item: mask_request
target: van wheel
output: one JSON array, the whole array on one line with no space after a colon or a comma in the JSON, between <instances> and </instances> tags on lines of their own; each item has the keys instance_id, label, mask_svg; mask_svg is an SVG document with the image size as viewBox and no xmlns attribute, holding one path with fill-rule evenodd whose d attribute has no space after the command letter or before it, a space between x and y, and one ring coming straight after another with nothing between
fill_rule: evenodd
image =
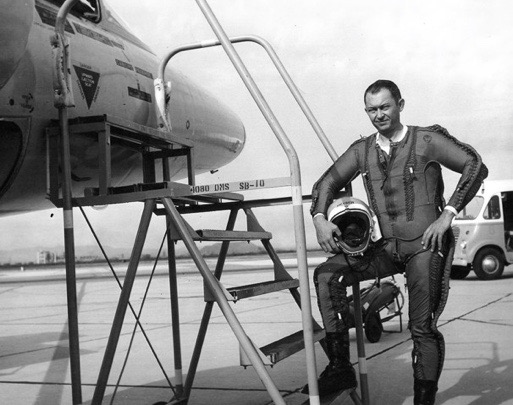
<instances>
[{"instance_id":1,"label":"van wheel","mask_svg":"<svg viewBox=\"0 0 513 405\"><path fill-rule=\"evenodd\" d=\"M451 273L450 275L451 279L460 280L464 279L467 277L471 270L468 266L452 266L451 269Z\"/></svg>"},{"instance_id":2,"label":"van wheel","mask_svg":"<svg viewBox=\"0 0 513 405\"><path fill-rule=\"evenodd\" d=\"M473 267L474 271L479 279L484 280L489 280L496 279L500 278L504 270L504 261L501 254L495 249L491 248L483 248L475 257L473 263Z\"/></svg>"}]
</instances>

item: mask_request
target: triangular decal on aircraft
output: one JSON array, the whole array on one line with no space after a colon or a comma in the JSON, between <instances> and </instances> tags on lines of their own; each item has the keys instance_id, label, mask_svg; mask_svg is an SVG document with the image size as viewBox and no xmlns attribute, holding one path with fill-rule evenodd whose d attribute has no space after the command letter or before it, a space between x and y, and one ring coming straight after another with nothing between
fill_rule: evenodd
<instances>
[{"instance_id":1,"label":"triangular decal on aircraft","mask_svg":"<svg viewBox=\"0 0 513 405\"><path fill-rule=\"evenodd\" d=\"M76 72L82 95L85 99L89 109L95 97L99 82L100 74L91 70L81 67L74 65L75 71Z\"/></svg>"}]
</instances>

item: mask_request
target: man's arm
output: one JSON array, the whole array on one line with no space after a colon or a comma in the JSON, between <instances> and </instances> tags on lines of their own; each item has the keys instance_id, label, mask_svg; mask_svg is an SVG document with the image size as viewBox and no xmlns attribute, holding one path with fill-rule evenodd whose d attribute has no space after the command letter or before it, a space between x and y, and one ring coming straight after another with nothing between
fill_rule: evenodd
<instances>
[{"instance_id":1,"label":"man's arm","mask_svg":"<svg viewBox=\"0 0 513 405\"><path fill-rule=\"evenodd\" d=\"M455 214L449 210L444 209L442 213L439 218L430 225L426 230L423 235L422 242L421 242L425 249L430 249L433 253L437 247L439 251L442 247L442 241L444 235L450 227Z\"/></svg>"},{"instance_id":2,"label":"man's arm","mask_svg":"<svg viewBox=\"0 0 513 405\"><path fill-rule=\"evenodd\" d=\"M482 161L481 156L469 145L461 142L452 136L443 128L439 126L433 126L428 129L438 132L438 136L434 137L430 147L430 158L437 161L446 167L461 174L458 184L441 216L426 229L422 239L422 243L426 249L430 248L434 252L436 248L441 249L443 236L451 225L452 220L457 213L467 205L477 192L481 184L488 174L488 170Z\"/></svg>"},{"instance_id":3,"label":"man's arm","mask_svg":"<svg viewBox=\"0 0 513 405\"><path fill-rule=\"evenodd\" d=\"M315 227L318 243L325 252L338 253L341 251L333 237L334 234L341 235L338 227L326 219L328 207L331 204L336 193L346 186L359 172L357 158L358 154L354 148L356 144L355 143L329 168L313 186L312 195L312 203L310 211L313 218L313 222Z\"/></svg>"},{"instance_id":4,"label":"man's arm","mask_svg":"<svg viewBox=\"0 0 513 405\"><path fill-rule=\"evenodd\" d=\"M461 211L470 201L474 197L482 183L488 174L488 170L482 161L481 157L473 147L458 140L452 136L443 128L439 126L434 126L427 129L435 130L437 136L433 136L430 146L429 158L438 162L449 169L461 174L456 188L449 200L448 205L454 207L457 212Z\"/></svg>"}]
</instances>

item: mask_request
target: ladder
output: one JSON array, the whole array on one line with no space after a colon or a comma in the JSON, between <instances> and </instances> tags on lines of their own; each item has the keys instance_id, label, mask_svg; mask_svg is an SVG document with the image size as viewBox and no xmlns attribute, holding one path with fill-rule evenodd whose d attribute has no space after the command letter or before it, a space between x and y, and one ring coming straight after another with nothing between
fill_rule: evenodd
<instances>
[{"instance_id":1,"label":"ladder","mask_svg":"<svg viewBox=\"0 0 513 405\"><path fill-rule=\"evenodd\" d=\"M178 207L178 211L182 214L188 213L224 210L229 210L229 216L226 230L194 230L189 227L189 235L182 235L180 231L172 230L172 240L190 236L195 241L221 241L222 243L214 275L216 279L220 280L230 242L259 240L266 250L274 265L273 279L268 281L228 288L222 287L225 299L230 302L237 302L241 300L265 294L288 290L296 303L300 307L299 281L291 276L285 269L270 241L272 234L264 230L258 222L253 212L252 207L269 205L270 201L248 201L241 200L234 202L191 205L187 207ZM239 336L241 365L246 367L251 365L258 367L262 364L273 365L304 348L304 342L301 330L294 334L260 348L252 347L259 357L259 364L255 363L255 359L250 357ZM205 306L197 338L183 392L183 397L187 398L190 393L213 306L217 298L205 282ZM238 211L243 211L247 218L247 231L233 231ZM315 340L320 340L324 335L323 329L315 321ZM280 399L273 398L276 403L280 403ZM261 379L261 373L257 370ZM177 397L178 402L182 399Z\"/></svg>"}]
</instances>

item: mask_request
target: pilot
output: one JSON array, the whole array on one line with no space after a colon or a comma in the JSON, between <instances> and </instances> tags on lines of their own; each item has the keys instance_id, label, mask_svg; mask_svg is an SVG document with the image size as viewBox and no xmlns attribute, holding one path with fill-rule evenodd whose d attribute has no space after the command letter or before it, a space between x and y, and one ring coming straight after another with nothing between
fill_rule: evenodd
<instances>
[{"instance_id":1,"label":"pilot","mask_svg":"<svg viewBox=\"0 0 513 405\"><path fill-rule=\"evenodd\" d=\"M335 255L315 269L314 280L318 303L326 333L325 341L329 364L319 377L319 392L321 396L337 391L356 387L357 383L354 369L350 363L348 325L349 307L346 292L347 287L359 281L405 272L409 294L409 327L413 341L412 360L414 380L414 405L430 405L434 403L444 359L444 338L435 326L447 300L449 288L448 283L454 245L454 239L450 228L453 217L473 198L488 172L479 155L472 147L456 139L440 126L422 127L402 125L400 118L405 102L396 84L387 80L378 80L367 88L364 94L365 110L377 132L353 143L347 150L320 178L313 187L311 211L318 241L323 250ZM366 244L363 231L355 236L366 246L360 249L351 244L337 223L327 220L328 210L336 194L359 174L361 174L369 203L381 232L381 238ZM441 165L462 174L447 204L444 200Z\"/></svg>"}]
</instances>

